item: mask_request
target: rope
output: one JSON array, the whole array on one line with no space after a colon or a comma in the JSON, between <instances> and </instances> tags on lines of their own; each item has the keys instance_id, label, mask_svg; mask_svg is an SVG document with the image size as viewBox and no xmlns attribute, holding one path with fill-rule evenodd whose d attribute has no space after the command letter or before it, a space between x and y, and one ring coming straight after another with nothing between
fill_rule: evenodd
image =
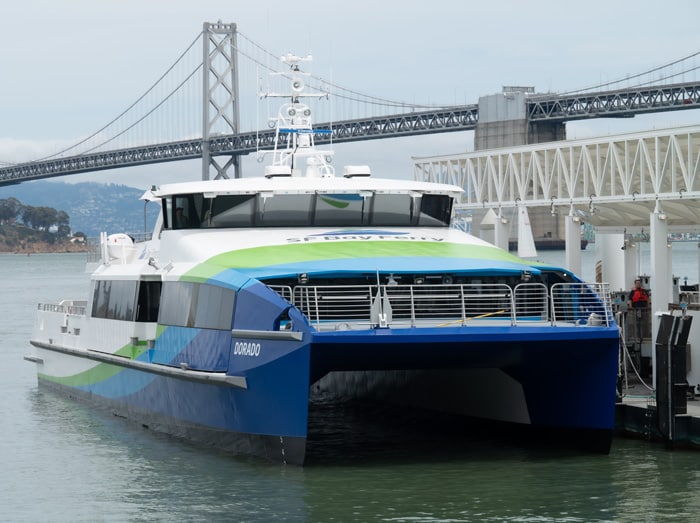
<instances>
[{"instance_id":1,"label":"rope","mask_svg":"<svg viewBox=\"0 0 700 523\"><path fill-rule=\"evenodd\" d=\"M504 310L495 311L471 317L465 318L464 321L469 321L475 319L479 319L499 314L506 312L505 308ZM457 323L461 323L463 320L459 319L460 320L451 321L446 323L438 324L438 327L442 327L450 325Z\"/></svg>"},{"instance_id":2,"label":"rope","mask_svg":"<svg viewBox=\"0 0 700 523\"><path fill-rule=\"evenodd\" d=\"M620 338L623 350L623 356L621 366L624 373L625 383L625 390L629 390L629 386L627 376L627 367L623 362L627 360L641 384L651 392L654 393L655 389L646 383L639 373L633 361L625 341L626 336L625 335L624 324L623 320L618 322L620 333ZM628 395L623 393L623 397Z\"/></svg>"}]
</instances>

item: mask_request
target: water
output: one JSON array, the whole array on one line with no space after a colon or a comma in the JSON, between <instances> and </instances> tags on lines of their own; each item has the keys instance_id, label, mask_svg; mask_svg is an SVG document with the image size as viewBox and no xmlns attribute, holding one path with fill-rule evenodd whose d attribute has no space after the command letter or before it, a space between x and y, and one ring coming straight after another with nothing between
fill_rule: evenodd
<instances>
[{"instance_id":1,"label":"water","mask_svg":"<svg viewBox=\"0 0 700 523\"><path fill-rule=\"evenodd\" d=\"M231 457L159 435L37 388L34 365L21 359L31 349L28 344L36 302L84 297L87 287L83 255L0 255L1 286L0 315L2 326L1 351L4 370L0 385L0 395L3 399L0 424L0 522L160 521L311 522L581 522L700 521L700 451L670 451L643 441L615 439L610 456L586 455L521 445L506 439L467 434L431 438L421 425L404 424L406 442L398 445L380 419L369 419L360 430L365 437L349 438L342 413L329 414L325 422L326 453L304 468L266 464L253 459ZM690 264L696 264L694 243ZM563 253L551 253L547 256L563 258Z\"/></svg>"}]
</instances>

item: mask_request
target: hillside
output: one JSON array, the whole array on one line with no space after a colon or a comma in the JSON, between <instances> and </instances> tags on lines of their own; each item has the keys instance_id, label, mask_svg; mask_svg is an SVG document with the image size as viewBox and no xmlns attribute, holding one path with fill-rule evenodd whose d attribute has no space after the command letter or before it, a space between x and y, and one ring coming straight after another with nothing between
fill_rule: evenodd
<instances>
[{"instance_id":1,"label":"hillside","mask_svg":"<svg viewBox=\"0 0 700 523\"><path fill-rule=\"evenodd\" d=\"M6 225L0 225L0 253L30 253L87 252L87 246L85 243L71 242L69 238L64 237L59 239L56 234L50 232L37 230L21 225Z\"/></svg>"},{"instance_id":2,"label":"hillside","mask_svg":"<svg viewBox=\"0 0 700 523\"><path fill-rule=\"evenodd\" d=\"M27 206L46 206L65 211L70 216L70 228L73 233L82 232L88 237L97 237L103 231L110 233L121 232L134 233L144 231L144 202L138 199L145 192L141 189L121 185L90 182L73 184L61 182L39 180L32 182L26 182L18 185L0 187L0 199L15 198ZM159 210L156 204L150 202L146 207L146 225L149 233L153 226Z\"/></svg>"}]
</instances>

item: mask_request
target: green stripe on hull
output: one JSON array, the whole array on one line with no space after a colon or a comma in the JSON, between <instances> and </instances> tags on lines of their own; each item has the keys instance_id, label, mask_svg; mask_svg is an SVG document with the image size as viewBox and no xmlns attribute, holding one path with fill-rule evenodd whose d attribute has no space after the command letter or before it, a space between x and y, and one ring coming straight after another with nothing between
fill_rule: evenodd
<instances>
[{"instance_id":1,"label":"green stripe on hull","mask_svg":"<svg viewBox=\"0 0 700 523\"><path fill-rule=\"evenodd\" d=\"M423 257L428 258L437 257L475 259L511 262L522 264L522 260L497 247L486 245L476 245L431 241L380 240L362 241L319 240L308 243L297 243L250 248L226 252L213 257L189 271L183 278L192 281L205 281L227 268L238 269L263 267L283 262L288 263L309 262L321 260L396 257Z\"/></svg>"},{"instance_id":2,"label":"green stripe on hull","mask_svg":"<svg viewBox=\"0 0 700 523\"><path fill-rule=\"evenodd\" d=\"M123 368L107 363L99 363L93 367L84 371L73 375L60 377L48 375L43 373L38 373L38 377L43 380L71 387L83 387L109 379L123 370ZM147 350L147 341L140 341L137 346L128 344L119 349L114 355L121 356L131 359L135 359Z\"/></svg>"}]
</instances>

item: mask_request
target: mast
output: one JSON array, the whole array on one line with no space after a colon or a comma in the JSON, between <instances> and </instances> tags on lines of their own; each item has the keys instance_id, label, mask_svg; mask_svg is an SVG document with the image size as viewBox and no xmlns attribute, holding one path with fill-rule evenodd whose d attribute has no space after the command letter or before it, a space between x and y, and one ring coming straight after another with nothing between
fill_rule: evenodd
<instances>
[{"instance_id":1,"label":"mast","mask_svg":"<svg viewBox=\"0 0 700 523\"><path fill-rule=\"evenodd\" d=\"M291 73L272 73L290 78L290 91L285 93L261 93L261 98L286 98L290 100L281 106L276 117L270 119L270 126L276 128L271 164L266 167L265 176L287 176L332 177L336 175L330 163L333 155L333 150L317 149L315 145L315 135L331 134L331 129L314 129L312 123L312 110L307 104L302 102L302 98L328 98L327 93L317 92L304 92L306 87L303 77L309 75L299 69L299 63L313 61L310 55L303 58L292 54L281 56L281 61L289 65Z\"/></svg>"}]
</instances>

